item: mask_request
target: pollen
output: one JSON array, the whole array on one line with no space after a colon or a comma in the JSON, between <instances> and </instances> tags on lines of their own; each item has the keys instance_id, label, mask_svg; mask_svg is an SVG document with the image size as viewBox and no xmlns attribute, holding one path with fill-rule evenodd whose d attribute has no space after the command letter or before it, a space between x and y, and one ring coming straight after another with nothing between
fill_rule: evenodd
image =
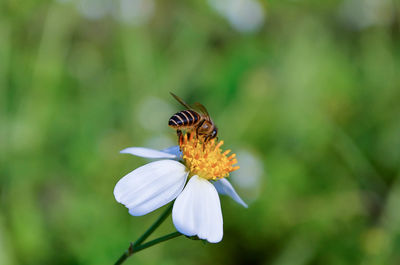
<instances>
[{"instance_id":1,"label":"pollen","mask_svg":"<svg viewBox=\"0 0 400 265\"><path fill-rule=\"evenodd\" d=\"M217 142L213 139L204 143L192 134L188 137L186 133L180 140L180 146L183 156L184 163L189 170L190 175L198 175L198 176L208 180L217 180L223 178L228 177L230 172L237 170L240 166L233 166L237 163L236 154L227 155L232 151L230 150L222 151L221 148L224 142L222 141Z\"/></svg>"}]
</instances>

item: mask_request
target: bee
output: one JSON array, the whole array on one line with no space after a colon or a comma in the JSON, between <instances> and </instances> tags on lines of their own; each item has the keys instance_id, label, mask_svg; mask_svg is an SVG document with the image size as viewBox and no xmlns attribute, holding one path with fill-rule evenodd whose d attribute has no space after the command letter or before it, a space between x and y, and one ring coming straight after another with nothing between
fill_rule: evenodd
<instances>
[{"instance_id":1,"label":"bee","mask_svg":"<svg viewBox=\"0 0 400 265\"><path fill-rule=\"evenodd\" d=\"M168 125L177 131L179 139L181 139L183 129L189 133L195 132L195 137L202 137L204 143L216 137L217 137L218 130L214 123L210 117L206 108L201 104L197 102L193 105L201 112L199 113L192 107L186 103L180 98L174 94L170 93L176 100L187 109L174 114L169 120Z\"/></svg>"}]
</instances>

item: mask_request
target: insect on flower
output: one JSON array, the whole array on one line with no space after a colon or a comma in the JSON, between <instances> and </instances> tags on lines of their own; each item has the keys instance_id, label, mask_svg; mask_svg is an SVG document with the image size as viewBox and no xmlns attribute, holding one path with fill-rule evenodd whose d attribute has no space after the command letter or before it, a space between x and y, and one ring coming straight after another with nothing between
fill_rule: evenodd
<instances>
[{"instance_id":1,"label":"insect on flower","mask_svg":"<svg viewBox=\"0 0 400 265\"><path fill-rule=\"evenodd\" d=\"M199 109L200 113L196 112L193 107L190 106L177 96L175 94L171 93L172 96L187 109L176 113L169 119L168 125L176 130L180 141L182 140L182 130L186 130L189 134L194 131L196 136L203 138L203 142L206 142L216 137L218 132L218 130L214 123L210 117L208 112L206 108L201 104L197 102L195 104L195 108Z\"/></svg>"},{"instance_id":2,"label":"insect on flower","mask_svg":"<svg viewBox=\"0 0 400 265\"><path fill-rule=\"evenodd\" d=\"M188 236L197 236L212 243L216 243L222 240L223 232L223 222L220 202L218 194L227 195L246 208L246 205L226 178L230 172L238 169L235 154L229 154L230 150L222 151L223 140L218 142L215 138L204 141L192 134L181 135L180 144L160 151L141 147L132 147L124 149L120 153L127 153L137 156L160 160L149 163L134 170L119 180L114 189L114 195L116 200L124 205L129 209L129 213L134 216L140 216L151 212L175 199L172 211L173 222L177 230L181 233Z\"/></svg>"}]
</instances>

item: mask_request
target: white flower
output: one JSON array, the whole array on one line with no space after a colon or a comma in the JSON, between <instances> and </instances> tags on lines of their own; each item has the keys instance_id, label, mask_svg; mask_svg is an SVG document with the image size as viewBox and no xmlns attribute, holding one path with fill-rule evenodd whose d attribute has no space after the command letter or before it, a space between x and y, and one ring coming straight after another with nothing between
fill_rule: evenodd
<instances>
[{"instance_id":1,"label":"white flower","mask_svg":"<svg viewBox=\"0 0 400 265\"><path fill-rule=\"evenodd\" d=\"M261 28L264 23L265 17L266 16L264 8L258 0L209 0L209 4L219 13L228 20L232 27L241 32L256 32Z\"/></svg>"},{"instance_id":2,"label":"white flower","mask_svg":"<svg viewBox=\"0 0 400 265\"><path fill-rule=\"evenodd\" d=\"M230 172L239 168L233 165L237 162L234 154L227 156L230 150L223 152L220 148L224 141L220 141L217 145L213 139L205 145L192 137L188 139L185 135L180 145L160 151L147 148L137 147L126 148L120 152L142 157L161 160L151 162L138 168L122 178L116 185L114 189L114 195L117 201L123 204L129 209L129 213L134 216L141 216L153 211L175 199L172 212L173 223L179 232L188 236L197 236L214 244L222 240L223 233L223 222L221 208L218 193L229 196L244 207L248 207L225 178Z\"/></svg>"}]
</instances>

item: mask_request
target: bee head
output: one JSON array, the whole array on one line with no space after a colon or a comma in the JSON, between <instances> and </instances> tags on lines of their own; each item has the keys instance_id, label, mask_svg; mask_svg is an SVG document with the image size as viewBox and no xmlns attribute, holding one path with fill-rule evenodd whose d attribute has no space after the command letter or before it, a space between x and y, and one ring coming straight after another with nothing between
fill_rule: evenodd
<instances>
[{"instance_id":1,"label":"bee head","mask_svg":"<svg viewBox=\"0 0 400 265\"><path fill-rule=\"evenodd\" d=\"M218 132L218 129L215 125L211 134L210 139L212 139L216 137Z\"/></svg>"}]
</instances>

